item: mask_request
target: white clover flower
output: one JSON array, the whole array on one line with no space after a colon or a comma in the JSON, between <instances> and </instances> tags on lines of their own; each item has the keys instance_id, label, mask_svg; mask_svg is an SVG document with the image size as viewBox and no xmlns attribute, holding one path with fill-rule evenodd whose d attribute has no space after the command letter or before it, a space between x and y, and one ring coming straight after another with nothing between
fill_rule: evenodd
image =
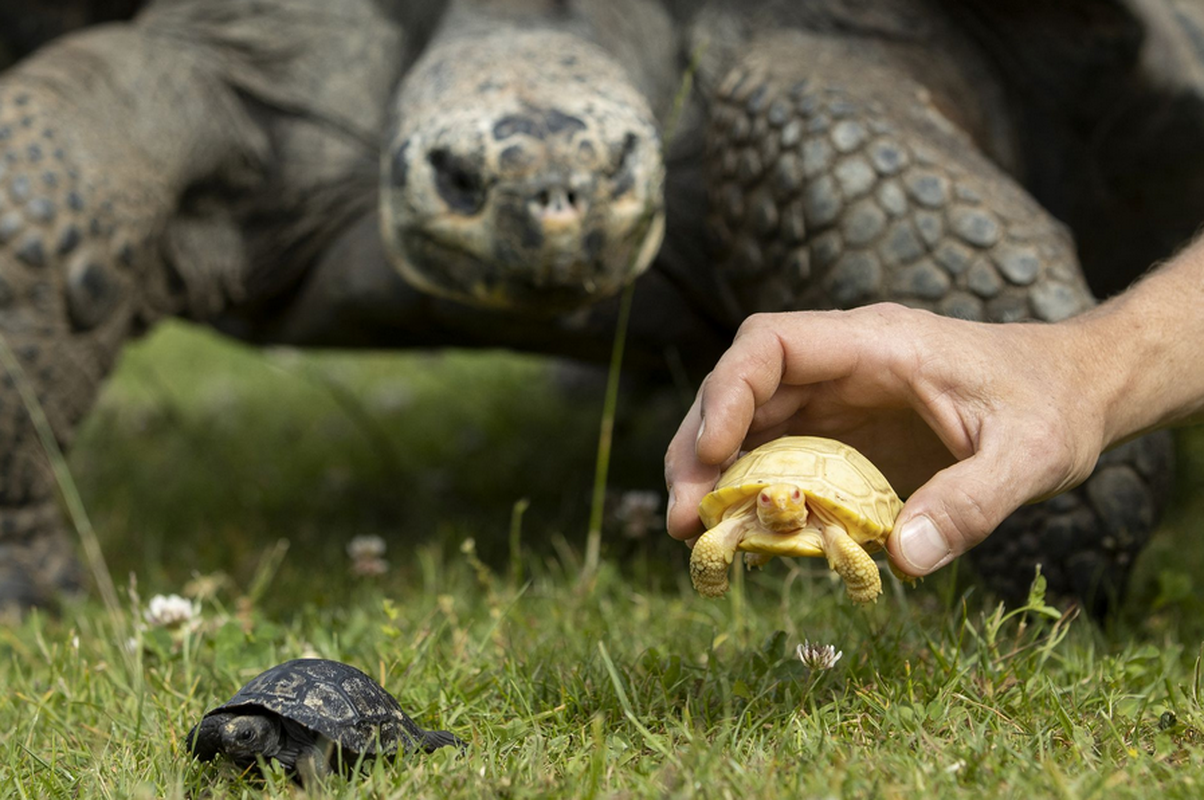
<instances>
[{"instance_id":1,"label":"white clover flower","mask_svg":"<svg viewBox=\"0 0 1204 800\"><path fill-rule=\"evenodd\" d=\"M813 670L828 670L833 668L843 655L843 651L837 651L833 645L825 645L813 644L804 639L804 642L798 645L796 651L797 656L804 665Z\"/></svg>"},{"instance_id":2,"label":"white clover flower","mask_svg":"<svg viewBox=\"0 0 1204 800\"><path fill-rule=\"evenodd\" d=\"M382 537L375 535L358 535L350 540L346 546L346 550L349 557L356 561L382 558L386 551L386 544Z\"/></svg>"},{"instance_id":3,"label":"white clover flower","mask_svg":"<svg viewBox=\"0 0 1204 800\"><path fill-rule=\"evenodd\" d=\"M353 562L350 568L352 573L361 577L374 577L384 574L388 568L388 563L383 557L386 550L386 543L382 537L375 535L360 535L353 538L347 545L346 550Z\"/></svg>"},{"instance_id":4,"label":"white clover flower","mask_svg":"<svg viewBox=\"0 0 1204 800\"><path fill-rule=\"evenodd\" d=\"M166 596L160 595L153 596L144 615L146 622L152 625L169 628L191 627L194 621L199 622L200 606L176 594Z\"/></svg>"},{"instance_id":5,"label":"white clover flower","mask_svg":"<svg viewBox=\"0 0 1204 800\"><path fill-rule=\"evenodd\" d=\"M623 526L623 531L626 536L634 539L643 538L653 526L660 523L659 512L662 498L658 492L645 490L626 491L620 496L618 506L615 512L615 517Z\"/></svg>"}]
</instances>

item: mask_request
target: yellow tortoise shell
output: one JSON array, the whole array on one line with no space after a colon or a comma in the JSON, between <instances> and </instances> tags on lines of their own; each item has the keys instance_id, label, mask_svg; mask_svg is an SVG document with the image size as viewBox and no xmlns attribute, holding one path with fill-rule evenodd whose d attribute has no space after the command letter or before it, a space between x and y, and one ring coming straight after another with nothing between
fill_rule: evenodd
<instances>
[{"instance_id":1,"label":"yellow tortoise shell","mask_svg":"<svg viewBox=\"0 0 1204 800\"><path fill-rule=\"evenodd\" d=\"M821 437L789 436L774 440L755 449L739 459L722 475L714 490L704 498L699 507L700 517L708 529L719 523L728 509L752 498L764 487L778 482L797 486L812 504L817 504L840 522L852 538L862 544L869 542L884 543L903 504L883 474L860 451L835 440Z\"/></svg>"}]
</instances>

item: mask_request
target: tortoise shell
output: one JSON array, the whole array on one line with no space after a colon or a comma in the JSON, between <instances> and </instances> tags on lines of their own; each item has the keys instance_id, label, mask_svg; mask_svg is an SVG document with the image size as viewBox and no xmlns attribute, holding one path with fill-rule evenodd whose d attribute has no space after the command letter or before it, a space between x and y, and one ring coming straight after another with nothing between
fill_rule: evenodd
<instances>
[{"instance_id":1,"label":"tortoise shell","mask_svg":"<svg viewBox=\"0 0 1204 800\"><path fill-rule=\"evenodd\" d=\"M713 491L704 498L699 507L700 518L708 529L718 524L729 510L753 499L762 488L778 483L795 485L806 495L809 505L836 519L858 543L885 542L903 505L883 474L861 453L847 444L828 438L804 436L789 436L774 440L753 450L736 461L721 477Z\"/></svg>"},{"instance_id":2,"label":"tortoise shell","mask_svg":"<svg viewBox=\"0 0 1204 800\"><path fill-rule=\"evenodd\" d=\"M207 712L206 718L221 713L252 714L266 711L296 723L337 743L346 754L385 755L394 753L399 749L414 750L424 746L427 733L404 713L397 700L368 675L356 668L340 662L321 659L297 659L280 664L260 674L245 685L227 702Z\"/></svg>"}]
</instances>

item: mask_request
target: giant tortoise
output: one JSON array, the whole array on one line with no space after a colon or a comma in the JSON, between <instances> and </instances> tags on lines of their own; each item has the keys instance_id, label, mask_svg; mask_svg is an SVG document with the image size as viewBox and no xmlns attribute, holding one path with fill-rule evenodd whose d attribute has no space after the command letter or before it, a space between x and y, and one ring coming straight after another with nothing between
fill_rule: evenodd
<instances>
[{"instance_id":1,"label":"giant tortoise","mask_svg":"<svg viewBox=\"0 0 1204 800\"><path fill-rule=\"evenodd\" d=\"M887 299L968 318L997 321L1062 319L1094 304L1093 294L1113 291L1187 237L1204 215L1204 76L1200 10L1179 0L754 0L156 0L130 22L97 26L57 39L0 75L0 330L30 379L65 446L125 343L170 314L205 322L244 341L314 346L491 345L598 360L608 351L620 286L636 278L629 365L656 375L671 354L699 376L713 363L742 319L755 311L852 306ZM1006 595L1022 590L1040 561L1052 588L1113 597L1156 520L1169 463L1167 440L1155 436L1113 451L1080 490L1018 513L974 555L984 574ZM0 598L24 606L79 580L45 462L12 379L0 378Z\"/></svg>"}]
</instances>

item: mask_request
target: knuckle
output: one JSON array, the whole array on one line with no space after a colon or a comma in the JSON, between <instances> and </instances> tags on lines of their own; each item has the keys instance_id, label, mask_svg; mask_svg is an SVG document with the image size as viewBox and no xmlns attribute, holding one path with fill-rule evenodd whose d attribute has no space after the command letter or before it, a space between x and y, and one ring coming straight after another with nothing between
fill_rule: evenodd
<instances>
[{"instance_id":1,"label":"knuckle","mask_svg":"<svg viewBox=\"0 0 1204 800\"><path fill-rule=\"evenodd\" d=\"M760 312L749 315L742 321L737 330L737 337L752 335L772 329L775 327L777 320L783 315L764 312Z\"/></svg>"},{"instance_id":2,"label":"knuckle","mask_svg":"<svg viewBox=\"0 0 1204 800\"><path fill-rule=\"evenodd\" d=\"M950 537L949 546L957 553L968 551L986 538L1002 520L997 511L991 508L983 501L981 492L971 491L963 488L958 490L944 509L949 524L946 530Z\"/></svg>"},{"instance_id":3,"label":"knuckle","mask_svg":"<svg viewBox=\"0 0 1204 800\"><path fill-rule=\"evenodd\" d=\"M1052 493L1069 488L1085 480L1094 469L1098 456L1081 442L1071 422L1061 415L1043 414L1035 417L1028 423L1025 437L1021 445L1023 458L1040 478L1040 488L1043 493Z\"/></svg>"}]
</instances>

